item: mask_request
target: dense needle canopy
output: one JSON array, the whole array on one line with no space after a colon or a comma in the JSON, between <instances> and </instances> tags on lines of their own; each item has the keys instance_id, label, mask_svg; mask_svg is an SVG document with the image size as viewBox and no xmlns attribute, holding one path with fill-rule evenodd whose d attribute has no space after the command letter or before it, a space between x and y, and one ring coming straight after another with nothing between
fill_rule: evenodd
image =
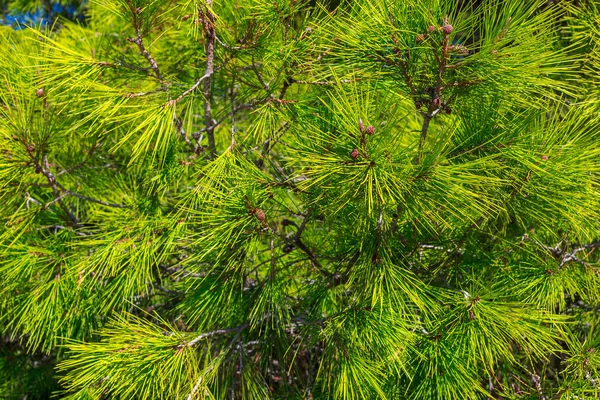
<instances>
[{"instance_id":1,"label":"dense needle canopy","mask_svg":"<svg viewBox=\"0 0 600 400\"><path fill-rule=\"evenodd\" d=\"M23 26L15 16L0 34L0 397L88 399L593 399L600 394L600 127L599 122L600 8L595 1L489 0L386 0L327 2L299 0L93 0L86 4L61 2L72 14ZM38 1L0 2L14 11L35 12ZM39 15L55 15L44 1Z\"/></svg>"}]
</instances>

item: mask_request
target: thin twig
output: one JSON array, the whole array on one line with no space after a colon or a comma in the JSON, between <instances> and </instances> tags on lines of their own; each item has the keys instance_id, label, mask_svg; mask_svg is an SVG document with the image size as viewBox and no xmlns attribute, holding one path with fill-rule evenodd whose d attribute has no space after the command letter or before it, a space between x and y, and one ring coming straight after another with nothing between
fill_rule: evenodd
<instances>
[{"instance_id":1,"label":"thin twig","mask_svg":"<svg viewBox=\"0 0 600 400\"><path fill-rule=\"evenodd\" d=\"M138 13L139 11L131 1L128 1L128 5L132 14L133 18L133 23L136 34L136 38L127 38L128 41L136 44L139 50L142 55L148 62L150 66L158 80L162 83L163 81L163 77L156 61L150 54L144 45L140 22L138 18Z\"/></svg>"},{"instance_id":2,"label":"thin twig","mask_svg":"<svg viewBox=\"0 0 600 400\"><path fill-rule=\"evenodd\" d=\"M337 81L315 81L299 80L295 80L295 83L299 84L320 85L324 86L327 85L335 85L339 83L346 84L360 81L361 80L357 78L355 79L345 79Z\"/></svg>"},{"instance_id":3,"label":"thin twig","mask_svg":"<svg viewBox=\"0 0 600 400\"><path fill-rule=\"evenodd\" d=\"M232 79L231 94L231 101L232 105L231 116L231 143L228 150L232 150L235 145L235 74Z\"/></svg>"},{"instance_id":4,"label":"thin twig","mask_svg":"<svg viewBox=\"0 0 600 400\"><path fill-rule=\"evenodd\" d=\"M254 56L252 56L252 63L250 67L256 76L258 80L263 87L263 89L268 93L266 94L271 95L271 90L269 86L269 84L265 83L264 79L263 79L262 75L258 69L256 64L254 60Z\"/></svg>"},{"instance_id":5,"label":"thin twig","mask_svg":"<svg viewBox=\"0 0 600 400\"><path fill-rule=\"evenodd\" d=\"M178 103L179 102L186 96L196 90L204 80L210 78L211 75L209 75L206 73L196 81L195 84L188 89L181 93L178 97L174 99L169 101L169 104L173 105Z\"/></svg>"},{"instance_id":6,"label":"thin twig","mask_svg":"<svg viewBox=\"0 0 600 400\"><path fill-rule=\"evenodd\" d=\"M63 170L57 173L56 176L59 176L66 173L69 173L81 167L87 163L93 156L99 144L97 141L91 148L88 152L88 153L84 160L77 164L69 168Z\"/></svg>"},{"instance_id":7,"label":"thin twig","mask_svg":"<svg viewBox=\"0 0 600 400\"><path fill-rule=\"evenodd\" d=\"M120 204L107 202L100 200L87 196L74 192L64 189L63 187L59 185L65 192L67 194L78 198L84 200L109 207L118 208L122 208L127 209L131 208L131 206Z\"/></svg>"},{"instance_id":8,"label":"thin twig","mask_svg":"<svg viewBox=\"0 0 600 400\"><path fill-rule=\"evenodd\" d=\"M183 343L177 346L180 349L186 347L193 347L197 344L202 340L216 336L225 335L230 333L237 332L241 331L249 327L249 323L245 323L236 327L225 329L221 329L209 332L203 333L195 337L195 338L188 342Z\"/></svg>"},{"instance_id":9,"label":"thin twig","mask_svg":"<svg viewBox=\"0 0 600 400\"><path fill-rule=\"evenodd\" d=\"M79 222L78 218L72 213L64 202L62 201L58 183L57 184L55 176L51 173L48 160L45 154L42 156L42 160L43 165L40 165L33 151L34 151L32 146L24 143L31 159L34 164L36 171L43 174L46 178L52 189L54 197L58 201L56 201L67 216L69 225L74 226L78 226Z\"/></svg>"},{"instance_id":10,"label":"thin twig","mask_svg":"<svg viewBox=\"0 0 600 400\"><path fill-rule=\"evenodd\" d=\"M184 129L182 119L176 116L175 110L173 110L173 120L175 124L175 126L180 136L181 136L192 152L197 153L198 149L198 146L191 142Z\"/></svg>"},{"instance_id":11,"label":"thin twig","mask_svg":"<svg viewBox=\"0 0 600 400\"><path fill-rule=\"evenodd\" d=\"M306 245L300 238L294 239L290 238L285 235L280 233L273 229L270 230L282 239L287 243L292 245L296 247L306 254L312 263L324 277L330 278L333 274L326 270L311 250Z\"/></svg>"}]
</instances>

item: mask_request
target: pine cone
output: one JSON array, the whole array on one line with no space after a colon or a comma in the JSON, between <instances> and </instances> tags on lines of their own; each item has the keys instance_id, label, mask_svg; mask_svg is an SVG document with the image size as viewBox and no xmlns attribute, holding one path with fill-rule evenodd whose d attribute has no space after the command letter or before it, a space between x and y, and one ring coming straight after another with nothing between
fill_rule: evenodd
<instances>
[{"instance_id":1,"label":"pine cone","mask_svg":"<svg viewBox=\"0 0 600 400\"><path fill-rule=\"evenodd\" d=\"M263 210L259 208L255 208L254 210L254 214L257 219L262 223L264 223L266 218L265 214Z\"/></svg>"},{"instance_id":2,"label":"pine cone","mask_svg":"<svg viewBox=\"0 0 600 400\"><path fill-rule=\"evenodd\" d=\"M445 24L445 25L441 27L442 32L447 35L451 34L453 31L453 26L449 24Z\"/></svg>"}]
</instances>

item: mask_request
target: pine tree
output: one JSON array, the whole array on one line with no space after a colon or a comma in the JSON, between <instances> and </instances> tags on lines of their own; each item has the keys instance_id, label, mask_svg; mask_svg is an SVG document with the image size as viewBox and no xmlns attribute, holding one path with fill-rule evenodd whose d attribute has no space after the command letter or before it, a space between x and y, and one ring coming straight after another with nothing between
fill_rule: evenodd
<instances>
[{"instance_id":1,"label":"pine tree","mask_svg":"<svg viewBox=\"0 0 600 400\"><path fill-rule=\"evenodd\" d=\"M597 81L600 77L600 7L592 0L580 3L510 0L458 1L428 0L327 2L302 0L96 0L88 3L85 22L60 19L51 26L41 23L23 30L0 29L0 331L0 397L12 398L125 399L591 399L600 397L600 128Z\"/></svg>"}]
</instances>

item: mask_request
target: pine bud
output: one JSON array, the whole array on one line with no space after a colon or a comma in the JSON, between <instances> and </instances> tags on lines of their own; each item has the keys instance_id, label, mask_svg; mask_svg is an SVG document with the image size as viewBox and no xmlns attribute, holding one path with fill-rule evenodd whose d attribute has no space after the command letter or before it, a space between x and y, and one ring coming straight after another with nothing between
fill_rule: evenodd
<instances>
[{"instance_id":1,"label":"pine bud","mask_svg":"<svg viewBox=\"0 0 600 400\"><path fill-rule=\"evenodd\" d=\"M424 40L425 39L425 35L424 34L420 34L416 36L416 43L418 43Z\"/></svg>"},{"instance_id":2,"label":"pine bud","mask_svg":"<svg viewBox=\"0 0 600 400\"><path fill-rule=\"evenodd\" d=\"M358 124L360 132L363 133L365 132L365 127L362 119L359 119L359 123Z\"/></svg>"},{"instance_id":3,"label":"pine bud","mask_svg":"<svg viewBox=\"0 0 600 400\"><path fill-rule=\"evenodd\" d=\"M441 27L442 32L447 35L451 34L453 31L453 26L449 24L446 24Z\"/></svg>"},{"instance_id":4,"label":"pine bud","mask_svg":"<svg viewBox=\"0 0 600 400\"><path fill-rule=\"evenodd\" d=\"M432 32L436 31L436 27L432 25L433 26L429 26L427 30L428 33L432 33Z\"/></svg>"},{"instance_id":5,"label":"pine bud","mask_svg":"<svg viewBox=\"0 0 600 400\"><path fill-rule=\"evenodd\" d=\"M373 135L375 133L375 129L374 126L370 125L366 128L366 134L371 135Z\"/></svg>"},{"instance_id":6,"label":"pine bud","mask_svg":"<svg viewBox=\"0 0 600 400\"><path fill-rule=\"evenodd\" d=\"M353 159L357 159L359 157L359 153L358 148L357 150L356 148L351 151L350 155Z\"/></svg>"},{"instance_id":7,"label":"pine bud","mask_svg":"<svg viewBox=\"0 0 600 400\"><path fill-rule=\"evenodd\" d=\"M547 161L549 159L547 155L542 155L542 160Z\"/></svg>"},{"instance_id":8,"label":"pine bud","mask_svg":"<svg viewBox=\"0 0 600 400\"><path fill-rule=\"evenodd\" d=\"M42 88L38 88L36 92L36 96L40 98L45 96L45 90Z\"/></svg>"}]
</instances>

